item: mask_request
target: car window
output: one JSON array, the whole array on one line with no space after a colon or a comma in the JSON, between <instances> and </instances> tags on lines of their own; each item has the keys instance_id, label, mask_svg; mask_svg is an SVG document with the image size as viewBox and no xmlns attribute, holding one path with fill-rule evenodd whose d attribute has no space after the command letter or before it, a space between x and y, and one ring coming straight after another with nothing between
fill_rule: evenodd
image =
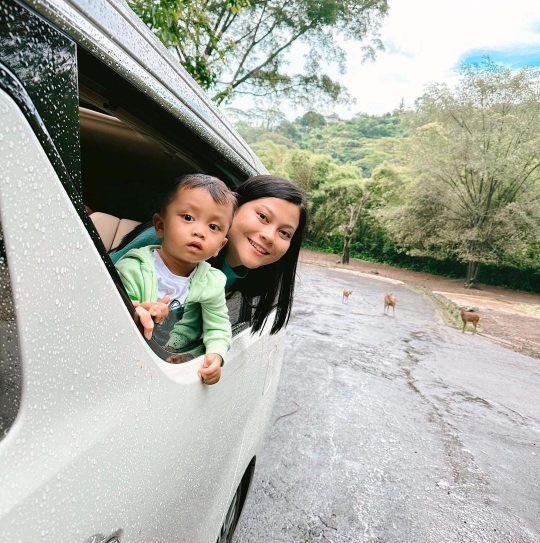
<instances>
[{"instance_id":1,"label":"car window","mask_svg":"<svg viewBox=\"0 0 540 543\"><path fill-rule=\"evenodd\" d=\"M133 314L132 306L91 217L94 211L110 217L124 226L148 221L159 208L163 196L177 177L183 174L197 172L218 176L233 187L247 176L198 135L196 128L184 125L163 106L83 47L75 43L40 16L13 1L8 0L9 10L0 12L0 45L2 52L1 62L14 74L14 85L22 87L30 122L42 132L38 135L68 194L90 234L126 304ZM236 311L236 317L245 319L245 311ZM234 330L240 322L233 320Z\"/></svg>"},{"instance_id":2,"label":"car window","mask_svg":"<svg viewBox=\"0 0 540 543\"><path fill-rule=\"evenodd\" d=\"M142 93L122 80L107 67L100 65L92 55L82 49L78 51L80 92L79 117L80 121L83 197L86 206L101 219L106 214L123 224L126 220L133 221L131 228L137 223L148 223L159 209L165 193L180 175L197 172L218 176L232 187L243 179L242 174L218 163L215 151L203 147L200 141L194 146L194 135L189 136L184 128L165 111L161 110ZM250 319L250 312L246 310L242 297L238 295L228 300L227 304L234 335L246 328ZM163 350L165 332L157 334L150 347L165 360L170 353ZM202 342L199 334L190 334L186 349L195 354L201 354Z\"/></svg>"},{"instance_id":3,"label":"car window","mask_svg":"<svg viewBox=\"0 0 540 543\"><path fill-rule=\"evenodd\" d=\"M19 353L19 345L16 319L10 279L2 229L0 224L0 440L5 436L11 427L17 415L20 406L22 377Z\"/></svg>"}]
</instances>

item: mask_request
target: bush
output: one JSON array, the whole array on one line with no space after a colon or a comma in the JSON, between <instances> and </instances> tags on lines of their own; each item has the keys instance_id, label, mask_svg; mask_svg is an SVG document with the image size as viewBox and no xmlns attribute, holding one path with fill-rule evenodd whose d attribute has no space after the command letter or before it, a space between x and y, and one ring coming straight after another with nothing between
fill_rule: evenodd
<instances>
[{"instance_id":1,"label":"bush","mask_svg":"<svg viewBox=\"0 0 540 543\"><path fill-rule=\"evenodd\" d=\"M466 275L467 265L453 260L439 260L427 257L413 257L403 253L398 253L392 243L382 236L377 240L380 244L374 244L374 237L369 237L367 242L356 240L351 244L351 258L381 263L410 270L438 275L450 278L465 279ZM540 268L518 268L506 266L480 265L477 281L485 284L518 290L540 293ZM318 239L313 236L305 240L303 246L307 249L341 255L343 246L343 236L336 234L326 239Z\"/></svg>"}]
</instances>

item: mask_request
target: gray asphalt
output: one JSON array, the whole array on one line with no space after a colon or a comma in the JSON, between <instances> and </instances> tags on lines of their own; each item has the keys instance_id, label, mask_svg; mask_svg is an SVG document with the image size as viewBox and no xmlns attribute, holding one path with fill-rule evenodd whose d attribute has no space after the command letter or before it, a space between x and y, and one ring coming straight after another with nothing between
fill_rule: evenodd
<instances>
[{"instance_id":1,"label":"gray asphalt","mask_svg":"<svg viewBox=\"0 0 540 543\"><path fill-rule=\"evenodd\" d=\"M342 542L427 543L499 542L512 543L540 542L540 362L444 324L431 301L413 290L338 270L302 265L293 314L288 330L284 364L272 421L234 543ZM383 315L383 296L390 291L398 298L395 317ZM354 290L347 305L342 302L341 293L344 287Z\"/></svg>"}]
</instances>

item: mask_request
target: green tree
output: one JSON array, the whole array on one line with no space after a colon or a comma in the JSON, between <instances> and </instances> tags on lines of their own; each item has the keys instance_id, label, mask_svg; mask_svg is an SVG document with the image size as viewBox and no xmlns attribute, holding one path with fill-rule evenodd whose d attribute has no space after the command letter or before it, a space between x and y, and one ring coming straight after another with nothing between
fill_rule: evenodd
<instances>
[{"instance_id":1,"label":"green tree","mask_svg":"<svg viewBox=\"0 0 540 543\"><path fill-rule=\"evenodd\" d=\"M286 117L284 113L277 108L267 108L255 107L244 111L243 109L228 107L225 110L229 117L235 122L240 122L262 128L267 132L277 128L282 123L286 121Z\"/></svg>"},{"instance_id":2,"label":"green tree","mask_svg":"<svg viewBox=\"0 0 540 543\"><path fill-rule=\"evenodd\" d=\"M540 73L532 68L513 73L486 60L482 65L463 66L461 79L455 90L443 85L432 85L417 102L417 111L410 114L409 120L414 131L406 154L416 179L401 190L401 205L387 209L386 224L400 244L412 254L455 259L468 263L467 284L475 282L480 263L503 263L523 261L540 234Z\"/></svg>"},{"instance_id":3,"label":"green tree","mask_svg":"<svg viewBox=\"0 0 540 543\"><path fill-rule=\"evenodd\" d=\"M235 94L248 94L258 96L286 96L299 103L312 104L317 100L337 102L348 99L347 89L324 72L324 64L335 64L342 74L345 69L345 54L339 43L340 38L358 40L364 56L373 58L376 50L382 48L378 35L381 20L388 11L387 0L345 0L338 2L323 2L312 0L184 0L128 0L129 5L154 32L165 45L176 53L181 63L203 88L213 93L213 98L218 104L228 100ZM287 70L287 54L295 42L308 46L302 73L289 74Z\"/></svg>"},{"instance_id":4,"label":"green tree","mask_svg":"<svg viewBox=\"0 0 540 543\"><path fill-rule=\"evenodd\" d=\"M283 120L276 129L276 132L282 135L290 140L297 143L300 139L300 134L295 124L287 120Z\"/></svg>"},{"instance_id":5,"label":"green tree","mask_svg":"<svg viewBox=\"0 0 540 543\"><path fill-rule=\"evenodd\" d=\"M339 232L343 237L343 246L341 260L343 264L349 264L351 243L360 219L365 212L369 196L366 186L366 180L359 178L358 171L354 168L340 166L335 168L330 180L320 186L318 190L314 192L311 201L311 208L310 231L315 232L317 236L325 235L329 236Z\"/></svg>"},{"instance_id":6,"label":"green tree","mask_svg":"<svg viewBox=\"0 0 540 543\"><path fill-rule=\"evenodd\" d=\"M297 119L296 123L303 127L310 128L324 127L326 125L326 121L323 115L314 111L309 111Z\"/></svg>"},{"instance_id":7,"label":"green tree","mask_svg":"<svg viewBox=\"0 0 540 543\"><path fill-rule=\"evenodd\" d=\"M308 195L312 190L317 189L319 185L327 180L331 170L334 165L334 161L328 156L314 154L308 151L299 150L295 149L290 151L287 156L286 163L286 176L297 183Z\"/></svg>"},{"instance_id":8,"label":"green tree","mask_svg":"<svg viewBox=\"0 0 540 543\"><path fill-rule=\"evenodd\" d=\"M372 116L364 114L358 114L352 119L329 124L323 127L313 128L303 132L303 138L299 145L316 153L323 154L328 154L341 163L359 165L364 170L364 176L369 176L369 168L359 162L369 150L365 148L381 138L400 138L407 133L398 115L387 114L380 116Z\"/></svg>"},{"instance_id":9,"label":"green tree","mask_svg":"<svg viewBox=\"0 0 540 543\"><path fill-rule=\"evenodd\" d=\"M284 146L271 141L266 140L253 144L252 147L257 154L261 161L272 174L284 177L287 177L287 173L286 169L287 163L288 149Z\"/></svg>"},{"instance_id":10,"label":"green tree","mask_svg":"<svg viewBox=\"0 0 540 543\"><path fill-rule=\"evenodd\" d=\"M361 168L365 177L369 177L374 169L384 163L390 163L395 164L404 162L404 158L402 158L402 152L403 138L385 137L381 137L383 138L366 140L361 150L362 158L354 163Z\"/></svg>"}]
</instances>

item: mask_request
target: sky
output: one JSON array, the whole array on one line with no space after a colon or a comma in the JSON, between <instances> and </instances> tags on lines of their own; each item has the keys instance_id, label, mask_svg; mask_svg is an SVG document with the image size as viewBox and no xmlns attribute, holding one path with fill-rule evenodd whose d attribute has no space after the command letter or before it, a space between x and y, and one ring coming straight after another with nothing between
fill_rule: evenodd
<instances>
[{"instance_id":1,"label":"sky","mask_svg":"<svg viewBox=\"0 0 540 543\"><path fill-rule=\"evenodd\" d=\"M362 63L357 42L344 42L343 46L347 53L347 73L338 77L357 101L351 106L329 106L324 114L335 112L342 118L351 118L355 113L382 114L396 109L403 98L406 109L413 107L415 99L421 95L426 85L430 83L447 83L451 85L457 81L459 66L464 62L480 61L487 54L496 62L515 69L525 66L540 66L540 0L452 0L445 2L438 0L389 0L390 12L383 22L380 33L386 51L379 52L374 62ZM281 109L292 119L304 113L304 109L296 110L282 104ZM300 62L301 47L292 52L291 67ZM252 104L238 99L231 106L246 108Z\"/></svg>"}]
</instances>

